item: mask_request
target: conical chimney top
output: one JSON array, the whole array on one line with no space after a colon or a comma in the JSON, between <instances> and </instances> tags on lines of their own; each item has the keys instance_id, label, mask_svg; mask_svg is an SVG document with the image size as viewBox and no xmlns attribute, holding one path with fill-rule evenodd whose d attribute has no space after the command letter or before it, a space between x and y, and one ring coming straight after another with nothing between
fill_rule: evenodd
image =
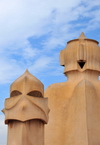
<instances>
[{"instance_id":1,"label":"conical chimney top","mask_svg":"<svg viewBox=\"0 0 100 145\"><path fill-rule=\"evenodd\" d=\"M85 32L82 32L78 39L86 39L86 37L84 33Z\"/></svg>"},{"instance_id":2,"label":"conical chimney top","mask_svg":"<svg viewBox=\"0 0 100 145\"><path fill-rule=\"evenodd\" d=\"M25 72L28 72L29 73L28 69L27 68Z\"/></svg>"},{"instance_id":3,"label":"conical chimney top","mask_svg":"<svg viewBox=\"0 0 100 145\"><path fill-rule=\"evenodd\" d=\"M22 75L11 84L10 89L10 94L12 94L12 92L17 91L21 92L22 93L28 94L33 91L37 91L41 93L42 95L41 96L45 95L44 94L44 86L40 80L39 80L28 71L28 68L23 75Z\"/></svg>"}]
</instances>

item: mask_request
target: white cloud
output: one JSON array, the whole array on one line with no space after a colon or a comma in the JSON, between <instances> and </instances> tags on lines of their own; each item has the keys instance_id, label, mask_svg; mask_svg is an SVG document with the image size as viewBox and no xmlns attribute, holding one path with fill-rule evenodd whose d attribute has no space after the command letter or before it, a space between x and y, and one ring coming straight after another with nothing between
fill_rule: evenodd
<instances>
[{"instance_id":1,"label":"white cloud","mask_svg":"<svg viewBox=\"0 0 100 145\"><path fill-rule=\"evenodd\" d=\"M36 72L41 73L43 71L45 74L47 70L50 69L50 64L54 63L53 62L53 58L51 57L44 56L40 56L34 63L33 61L33 65L29 67L29 70L35 73L34 74L38 73ZM48 66L48 64L49 64L49 65Z\"/></svg>"},{"instance_id":2,"label":"white cloud","mask_svg":"<svg viewBox=\"0 0 100 145\"><path fill-rule=\"evenodd\" d=\"M17 77L23 73L27 67L33 74L39 73L38 74L58 75L60 76L62 71L58 66L58 48L62 49L66 46L66 41L78 37L82 30L88 33L92 30L100 30L100 0L62 0L64 1L58 0L4 0L0 0L0 84L12 83ZM1 114L0 119L0 145L5 145L6 129L3 123L3 117ZM38 38L43 35L47 36L44 41L38 42L42 45L34 48L28 40L30 37L34 38Z\"/></svg>"},{"instance_id":3,"label":"white cloud","mask_svg":"<svg viewBox=\"0 0 100 145\"><path fill-rule=\"evenodd\" d=\"M16 60L10 59L9 61L9 58L4 58L6 57L0 59L0 83L3 84L11 82L14 78L17 78L15 77L21 74L19 73L23 73L24 69L22 68L21 67L19 64L17 64Z\"/></svg>"},{"instance_id":4,"label":"white cloud","mask_svg":"<svg viewBox=\"0 0 100 145\"><path fill-rule=\"evenodd\" d=\"M85 15L81 12L84 12L85 8L82 11L81 7L79 11L76 10L80 8L78 7L81 2L80 0L75 0L69 1L71 2L65 0L61 1L54 0L45 1L47 0L39 1L41 0L34 1L36 0L30 1L32 0L27 1L21 0L22 1L17 0L19 1L8 0L10 1L5 0L3 1L1 1L0 8L0 17L2 21L1 22L0 26L1 30L0 29L1 34L0 36L1 44L5 45L6 43L6 46L12 43L10 42L12 41L16 43L22 43L19 41L25 41L28 37L37 35L40 36L46 33L48 33L48 31L53 31L54 33L55 28L58 27L64 23L68 23L72 20L77 20L80 14L81 15ZM48 29L48 25L50 25L49 27Z\"/></svg>"},{"instance_id":5,"label":"white cloud","mask_svg":"<svg viewBox=\"0 0 100 145\"><path fill-rule=\"evenodd\" d=\"M7 139L7 125L4 124L4 115L0 115L0 145L6 145Z\"/></svg>"},{"instance_id":6,"label":"white cloud","mask_svg":"<svg viewBox=\"0 0 100 145\"><path fill-rule=\"evenodd\" d=\"M24 49L23 55L24 59L28 59L36 57L38 54L39 56L39 50L35 48L29 47L28 47Z\"/></svg>"},{"instance_id":7,"label":"white cloud","mask_svg":"<svg viewBox=\"0 0 100 145\"><path fill-rule=\"evenodd\" d=\"M8 0L10 1L5 0L1 0L0 3L0 57L1 55L0 64L0 83L6 83L12 80L11 78L14 78L22 73L27 68L31 69L38 71L42 71L49 66L54 56L50 55L49 57L49 52L54 50L51 50L58 47L65 47L66 43L67 40L75 38L75 36L78 36L80 32L84 30L86 32L100 27L99 22L100 24L99 12L100 14L100 9L95 8L100 6L100 1L98 0L92 1L88 0L72 0L70 1L66 0L60 1L62 0L36 0L30 0L26 1L22 0ZM44 35L48 35L49 33L49 35L42 43L42 48L40 48L32 47L29 41L28 42L28 38L33 37L39 37ZM88 19L87 20L88 25L84 22L84 19ZM42 59L41 64L39 61ZM72 23L76 22L75 25ZM55 53L54 51L53 54ZM41 69L36 69L39 68Z\"/></svg>"}]
</instances>

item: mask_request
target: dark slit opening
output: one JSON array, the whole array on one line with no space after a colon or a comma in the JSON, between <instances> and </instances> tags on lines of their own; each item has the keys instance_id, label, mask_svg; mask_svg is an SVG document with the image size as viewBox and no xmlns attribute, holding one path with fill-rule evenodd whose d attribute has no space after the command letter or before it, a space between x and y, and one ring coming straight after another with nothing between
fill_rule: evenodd
<instances>
[{"instance_id":1,"label":"dark slit opening","mask_svg":"<svg viewBox=\"0 0 100 145\"><path fill-rule=\"evenodd\" d=\"M83 68L86 62L84 61L78 61L79 66L82 68Z\"/></svg>"}]
</instances>

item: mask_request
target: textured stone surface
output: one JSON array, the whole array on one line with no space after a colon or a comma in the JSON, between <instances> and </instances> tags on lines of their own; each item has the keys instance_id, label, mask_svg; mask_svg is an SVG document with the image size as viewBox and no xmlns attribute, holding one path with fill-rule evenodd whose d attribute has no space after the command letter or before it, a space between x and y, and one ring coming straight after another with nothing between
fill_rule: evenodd
<instances>
[{"instance_id":1,"label":"textured stone surface","mask_svg":"<svg viewBox=\"0 0 100 145\"><path fill-rule=\"evenodd\" d=\"M36 78L28 72L28 70L11 85L10 94L10 98L7 98L5 101L5 107L2 111L4 112L5 116L5 123L8 124L8 138L7 145L44 145L44 124L48 122L48 115L49 111L48 106L48 99L43 97L44 95L44 87L42 83Z\"/></svg>"},{"instance_id":2,"label":"textured stone surface","mask_svg":"<svg viewBox=\"0 0 100 145\"><path fill-rule=\"evenodd\" d=\"M49 101L50 114L49 118L49 122L46 126L45 141L45 145L99 145L100 143L100 82L98 79L98 77L100 73L100 49L97 41L91 39L87 39L84 34L83 32L80 37L77 39L69 41L65 49L61 51L60 58L60 63L65 67L64 72L65 74L68 78L67 82L53 84L48 87L45 92L45 96L47 96Z\"/></svg>"}]
</instances>

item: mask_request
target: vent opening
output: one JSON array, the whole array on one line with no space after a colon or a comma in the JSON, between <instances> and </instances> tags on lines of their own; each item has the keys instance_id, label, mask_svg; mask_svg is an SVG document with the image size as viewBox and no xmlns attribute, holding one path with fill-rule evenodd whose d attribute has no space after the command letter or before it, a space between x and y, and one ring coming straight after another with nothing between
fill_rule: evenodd
<instances>
[{"instance_id":1,"label":"vent opening","mask_svg":"<svg viewBox=\"0 0 100 145\"><path fill-rule=\"evenodd\" d=\"M41 97L42 99L43 96L41 92L37 91L32 91L27 94L27 95L35 97Z\"/></svg>"},{"instance_id":2,"label":"vent opening","mask_svg":"<svg viewBox=\"0 0 100 145\"><path fill-rule=\"evenodd\" d=\"M86 61L81 60L79 61L78 62L78 63L81 68L81 70L84 66L86 62Z\"/></svg>"},{"instance_id":3,"label":"vent opening","mask_svg":"<svg viewBox=\"0 0 100 145\"><path fill-rule=\"evenodd\" d=\"M12 97L17 96L22 94L22 93L16 90L15 90L11 92L10 97Z\"/></svg>"}]
</instances>

